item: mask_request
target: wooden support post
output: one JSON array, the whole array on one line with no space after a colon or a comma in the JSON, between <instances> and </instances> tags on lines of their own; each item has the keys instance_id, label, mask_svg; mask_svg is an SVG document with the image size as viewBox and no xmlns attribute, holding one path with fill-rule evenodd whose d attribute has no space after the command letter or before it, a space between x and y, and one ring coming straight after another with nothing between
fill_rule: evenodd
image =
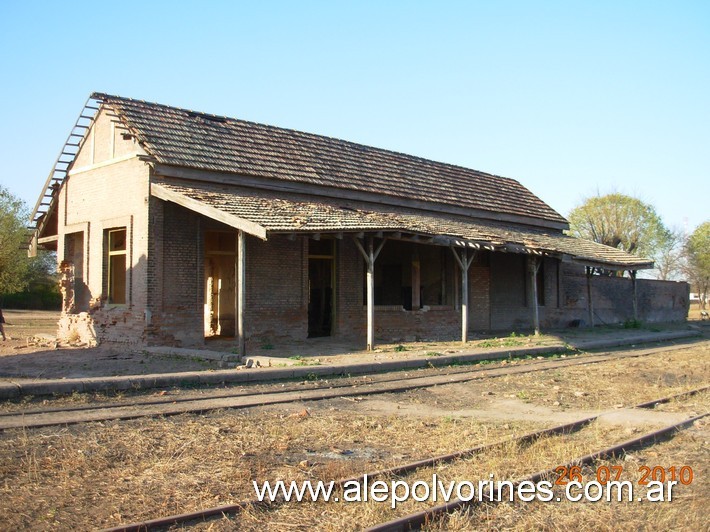
<instances>
[{"instance_id":1,"label":"wooden support post","mask_svg":"<svg viewBox=\"0 0 710 532\"><path fill-rule=\"evenodd\" d=\"M374 265L377 257L384 246L385 240L382 241L376 250L374 248L374 239L370 236L367 240L367 251L357 238L354 239L356 246L364 258L367 266L366 286L367 298L367 350L371 352L374 348Z\"/></svg>"},{"instance_id":2,"label":"wooden support post","mask_svg":"<svg viewBox=\"0 0 710 532\"><path fill-rule=\"evenodd\" d=\"M632 293L633 315L633 319L636 323L638 320L638 316L637 293L637 270L630 270L630 274L632 282Z\"/></svg>"},{"instance_id":3,"label":"wooden support post","mask_svg":"<svg viewBox=\"0 0 710 532\"><path fill-rule=\"evenodd\" d=\"M374 270L373 239L371 236L368 240L368 247L367 251L368 255L367 266L367 340L367 350L371 352L374 348Z\"/></svg>"},{"instance_id":4,"label":"wooden support post","mask_svg":"<svg viewBox=\"0 0 710 532\"><path fill-rule=\"evenodd\" d=\"M246 357L244 318L246 296L245 292L246 286L246 278L245 274L246 270L245 239L244 231L238 230L237 253L237 324L238 346L239 357Z\"/></svg>"},{"instance_id":5,"label":"wooden support post","mask_svg":"<svg viewBox=\"0 0 710 532\"><path fill-rule=\"evenodd\" d=\"M541 261L536 257L532 256L528 258L528 268L530 275L530 279L532 295L531 307L533 310L533 321L534 335L539 337L540 332L538 297L537 276L541 263Z\"/></svg>"},{"instance_id":6,"label":"wooden support post","mask_svg":"<svg viewBox=\"0 0 710 532\"><path fill-rule=\"evenodd\" d=\"M589 325L592 329L594 326L594 314L592 297L592 293L591 280L593 273L593 268L589 267L586 267L587 287L588 310L589 320Z\"/></svg>"},{"instance_id":7,"label":"wooden support post","mask_svg":"<svg viewBox=\"0 0 710 532\"><path fill-rule=\"evenodd\" d=\"M462 313L462 342L463 344L467 343L468 325L468 294L469 290L468 283L468 268L464 266L462 272L462 303L461 307ZM462 253L462 261L467 260L469 251L465 250Z\"/></svg>"},{"instance_id":8,"label":"wooden support post","mask_svg":"<svg viewBox=\"0 0 710 532\"><path fill-rule=\"evenodd\" d=\"M469 258L468 249L465 248L461 250L461 257L452 246L451 250L460 268L462 280L461 308L462 318L462 343L467 343L468 325L468 272L471 264L476 256L475 250Z\"/></svg>"},{"instance_id":9,"label":"wooden support post","mask_svg":"<svg viewBox=\"0 0 710 532\"><path fill-rule=\"evenodd\" d=\"M416 251L412 257L411 266L411 279L412 285L411 289L412 293L412 310L419 310L421 307L421 294L420 290L421 280L421 267L418 253Z\"/></svg>"}]
</instances>

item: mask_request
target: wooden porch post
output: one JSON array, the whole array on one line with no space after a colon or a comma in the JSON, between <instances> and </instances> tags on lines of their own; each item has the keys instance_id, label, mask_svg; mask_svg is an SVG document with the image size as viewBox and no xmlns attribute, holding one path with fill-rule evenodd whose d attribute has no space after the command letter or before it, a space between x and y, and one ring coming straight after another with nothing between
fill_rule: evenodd
<instances>
[{"instance_id":1,"label":"wooden porch post","mask_svg":"<svg viewBox=\"0 0 710 532\"><path fill-rule=\"evenodd\" d=\"M373 238L368 238L367 261L367 350L371 352L374 348L374 269Z\"/></svg>"},{"instance_id":2,"label":"wooden porch post","mask_svg":"<svg viewBox=\"0 0 710 532\"><path fill-rule=\"evenodd\" d=\"M630 270L630 274L632 282L632 295L633 313L633 317L634 321L638 321L638 316L637 293L637 270Z\"/></svg>"},{"instance_id":3,"label":"wooden porch post","mask_svg":"<svg viewBox=\"0 0 710 532\"><path fill-rule=\"evenodd\" d=\"M538 300L537 277L541 262L537 257L529 257L528 262L528 268L530 275L530 280L532 287L532 299L531 306L533 310L533 324L535 337L540 335L539 313Z\"/></svg>"},{"instance_id":4,"label":"wooden porch post","mask_svg":"<svg viewBox=\"0 0 710 532\"><path fill-rule=\"evenodd\" d=\"M365 259L367 267L366 285L367 299L367 350L371 352L374 348L374 265L377 257L384 246L385 240L383 240L375 251L373 237L369 237L367 241L367 249L366 251L357 238L354 239L358 249Z\"/></svg>"},{"instance_id":5,"label":"wooden porch post","mask_svg":"<svg viewBox=\"0 0 710 532\"><path fill-rule=\"evenodd\" d=\"M412 289L412 310L419 310L421 307L420 288L421 280L421 266L418 253L416 251L412 257L411 265Z\"/></svg>"},{"instance_id":6,"label":"wooden porch post","mask_svg":"<svg viewBox=\"0 0 710 532\"><path fill-rule=\"evenodd\" d=\"M462 343L467 343L468 325L468 274L469 268L476 255L475 250L469 259L467 247L462 250L460 258L453 246L451 250L461 270L462 282L461 310L462 314Z\"/></svg>"},{"instance_id":7,"label":"wooden porch post","mask_svg":"<svg viewBox=\"0 0 710 532\"><path fill-rule=\"evenodd\" d=\"M246 357L245 340L244 321L246 280L245 275L246 266L245 243L245 236L243 230L238 230L237 253L237 323L238 345L239 357Z\"/></svg>"},{"instance_id":8,"label":"wooden porch post","mask_svg":"<svg viewBox=\"0 0 710 532\"><path fill-rule=\"evenodd\" d=\"M593 273L593 268L586 266L587 287L588 311L590 327L593 328L594 326L594 314L592 296L591 280Z\"/></svg>"}]
</instances>

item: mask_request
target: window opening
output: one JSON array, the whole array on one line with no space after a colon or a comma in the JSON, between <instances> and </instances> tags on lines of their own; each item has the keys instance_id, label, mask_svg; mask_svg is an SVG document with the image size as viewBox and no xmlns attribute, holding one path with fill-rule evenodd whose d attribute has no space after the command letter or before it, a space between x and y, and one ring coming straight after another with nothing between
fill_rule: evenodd
<instances>
[{"instance_id":1,"label":"window opening","mask_svg":"<svg viewBox=\"0 0 710 532\"><path fill-rule=\"evenodd\" d=\"M111 304L126 304L126 299L126 229L122 229L108 230L108 302Z\"/></svg>"},{"instance_id":2,"label":"window opening","mask_svg":"<svg viewBox=\"0 0 710 532\"><path fill-rule=\"evenodd\" d=\"M446 258L447 249L436 246L420 246L412 243L391 241L384 247L375 264L375 305L386 306L401 306L406 310L418 310L424 306L449 304L449 296L452 292L452 288L447 288L451 280L447 279L446 272L448 265ZM363 304L366 300L366 289L363 287Z\"/></svg>"},{"instance_id":3,"label":"window opening","mask_svg":"<svg viewBox=\"0 0 710 532\"><path fill-rule=\"evenodd\" d=\"M538 306L545 306L545 266L544 261L541 261L539 268L536 275L537 291L537 298Z\"/></svg>"}]
</instances>

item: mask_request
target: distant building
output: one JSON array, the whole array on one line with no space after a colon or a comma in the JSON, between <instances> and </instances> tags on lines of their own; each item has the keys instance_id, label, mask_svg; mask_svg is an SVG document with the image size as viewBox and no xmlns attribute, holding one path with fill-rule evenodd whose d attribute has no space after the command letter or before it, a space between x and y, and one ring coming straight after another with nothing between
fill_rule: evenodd
<instances>
[{"instance_id":1,"label":"distant building","mask_svg":"<svg viewBox=\"0 0 710 532\"><path fill-rule=\"evenodd\" d=\"M233 337L240 350L281 339L329 336L359 341L371 347L375 339L465 339L469 332L567 326L571 322L618 322L634 317L651 321L684 319L688 310L688 285L591 274L592 272L651 269L652 262L609 247L564 235L568 221L515 180L331 138L104 94L92 95L65 145L34 211L36 230L34 245L56 250L61 264L64 305L59 334L103 341L200 346L211 336Z\"/></svg>"}]
</instances>

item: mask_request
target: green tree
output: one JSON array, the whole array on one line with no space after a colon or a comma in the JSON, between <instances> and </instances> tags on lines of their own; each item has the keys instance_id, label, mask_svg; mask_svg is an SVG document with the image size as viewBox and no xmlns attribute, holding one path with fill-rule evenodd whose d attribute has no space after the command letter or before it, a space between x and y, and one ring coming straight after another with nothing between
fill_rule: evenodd
<instances>
[{"instance_id":1,"label":"green tree","mask_svg":"<svg viewBox=\"0 0 710 532\"><path fill-rule=\"evenodd\" d=\"M676 228L671 228L668 232L666 237L660 243L653 257L655 265L655 277L660 280L677 280L683 272L683 268L685 237L683 231Z\"/></svg>"},{"instance_id":2,"label":"green tree","mask_svg":"<svg viewBox=\"0 0 710 532\"><path fill-rule=\"evenodd\" d=\"M25 225L29 217L29 212L24 202L13 195L4 187L0 186L0 302L6 306L17 308L58 308L61 300L57 283L55 254L41 249L35 258L28 257L27 250L30 234Z\"/></svg>"},{"instance_id":3,"label":"green tree","mask_svg":"<svg viewBox=\"0 0 710 532\"><path fill-rule=\"evenodd\" d=\"M18 292L25 289L28 284L27 274L29 265L26 248L29 236L25 223L29 216L26 208L23 202L14 196L4 187L0 185L0 294Z\"/></svg>"},{"instance_id":4,"label":"green tree","mask_svg":"<svg viewBox=\"0 0 710 532\"><path fill-rule=\"evenodd\" d=\"M572 235L624 250L629 253L652 258L666 245L671 235L652 206L636 198L617 193L589 198L569 213L570 231Z\"/></svg>"},{"instance_id":5,"label":"green tree","mask_svg":"<svg viewBox=\"0 0 710 532\"><path fill-rule=\"evenodd\" d=\"M688 280L698 292L701 296L700 303L702 309L706 309L705 297L707 297L710 286L710 221L706 221L697 227L692 234L688 237L685 247L685 273Z\"/></svg>"}]
</instances>

